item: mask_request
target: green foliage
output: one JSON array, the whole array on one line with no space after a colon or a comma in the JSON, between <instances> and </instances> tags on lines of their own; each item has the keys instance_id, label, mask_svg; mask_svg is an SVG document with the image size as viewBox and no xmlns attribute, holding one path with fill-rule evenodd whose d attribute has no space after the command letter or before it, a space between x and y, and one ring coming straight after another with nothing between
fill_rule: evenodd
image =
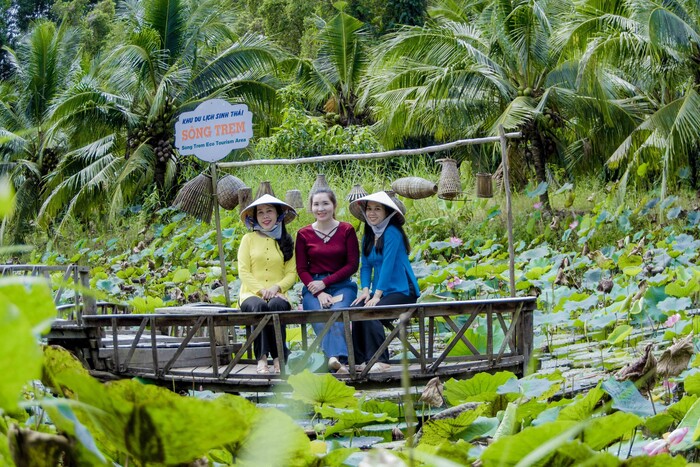
<instances>
[{"instance_id":1,"label":"green foliage","mask_svg":"<svg viewBox=\"0 0 700 467\"><path fill-rule=\"evenodd\" d=\"M390 416L385 413L378 413L366 412L356 409L335 408L328 405L324 405L315 407L315 412L323 418L336 420L336 422L325 430L324 435L327 436L353 428L358 428L372 423L385 422L396 422L397 418Z\"/></svg>"},{"instance_id":2,"label":"green foliage","mask_svg":"<svg viewBox=\"0 0 700 467\"><path fill-rule=\"evenodd\" d=\"M4 357L0 361L0 372L5 375L0 384L0 409L13 410L17 408L22 388L32 379L36 379L41 375L42 361L41 352L36 342L40 335L47 330L56 313L50 290L45 281L37 278L24 278L2 277L0 281L0 351Z\"/></svg>"},{"instance_id":3,"label":"green foliage","mask_svg":"<svg viewBox=\"0 0 700 467\"><path fill-rule=\"evenodd\" d=\"M372 133L365 127L348 127L344 128L338 125L328 128L322 120L307 115L304 111L291 107L285 110L281 126L275 129L272 136L259 139L255 147L255 153L262 158L292 158L307 157L334 154L350 154L380 151L381 147Z\"/></svg>"},{"instance_id":4,"label":"green foliage","mask_svg":"<svg viewBox=\"0 0 700 467\"><path fill-rule=\"evenodd\" d=\"M340 408L357 406L357 400L354 396L354 388L345 385L330 374L319 375L314 374L305 369L302 373L290 376L288 380L293 389L292 398L314 405L324 406L326 404Z\"/></svg>"},{"instance_id":5,"label":"green foliage","mask_svg":"<svg viewBox=\"0 0 700 467\"><path fill-rule=\"evenodd\" d=\"M436 446L440 445L446 440L452 440L465 430L481 415L485 408L485 405L481 404L473 410L464 411L454 418L440 419L431 419L424 423L422 427L423 434L420 441L421 446L423 444Z\"/></svg>"}]
</instances>

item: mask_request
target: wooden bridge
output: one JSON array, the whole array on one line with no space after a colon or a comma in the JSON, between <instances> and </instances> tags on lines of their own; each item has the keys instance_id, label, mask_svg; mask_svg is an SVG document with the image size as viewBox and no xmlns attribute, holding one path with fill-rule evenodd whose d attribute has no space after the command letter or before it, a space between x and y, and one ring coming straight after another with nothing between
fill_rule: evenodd
<instances>
[{"instance_id":1,"label":"wooden bridge","mask_svg":"<svg viewBox=\"0 0 700 467\"><path fill-rule=\"evenodd\" d=\"M286 383L288 369L283 367L280 374L258 375L251 345L265 324L274 326L278 349L283 345L281 328L301 327L301 354L291 371L305 367L333 323L343 322L349 353L349 373L335 376L354 385L373 386L396 385L403 373L402 354L405 348L409 374L415 382L438 376L466 377L477 372L507 370L522 374L529 361L533 342L533 312L536 306L536 297L503 298L315 311L294 311L270 313L243 313L236 309L206 304L160 308L151 314L132 314L125 306L95 301L85 294L75 293L73 303L57 305L61 314L46 337L48 344L65 346L79 357L93 373L104 378L143 377L172 388L207 388L233 392L268 389L272 386ZM363 369L354 362L351 329L353 322L380 319L386 328L386 339ZM87 268L72 266L63 269L65 276L84 286ZM390 370L381 372L371 371L384 349L390 349ZM476 333L467 331L479 322L485 325L485 349L476 342ZM323 330L312 339L306 332L309 323L324 323ZM34 266L37 275L50 279L50 275ZM469 351L452 352L457 345ZM13 273L23 270L16 266Z\"/></svg>"}]
</instances>

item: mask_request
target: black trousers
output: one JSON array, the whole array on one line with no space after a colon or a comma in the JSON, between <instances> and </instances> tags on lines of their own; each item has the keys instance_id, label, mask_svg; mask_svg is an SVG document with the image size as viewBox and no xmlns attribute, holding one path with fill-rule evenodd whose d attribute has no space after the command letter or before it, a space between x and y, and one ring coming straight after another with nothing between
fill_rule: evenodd
<instances>
[{"instance_id":1,"label":"black trousers","mask_svg":"<svg viewBox=\"0 0 700 467\"><path fill-rule=\"evenodd\" d=\"M275 297L268 302L257 296L253 296L248 298L241 303L240 308L242 312L264 312L287 311L291 310L291 306L289 302L279 297ZM268 354L273 358L278 358L279 356L275 338L274 327L272 324L268 324L255 339L253 347L256 360L266 359ZM286 362L289 352L286 346L286 329L282 325L281 330L284 349L283 347L284 361Z\"/></svg>"},{"instance_id":2,"label":"black trousers","mask_svg":"<svg viewBox=\"0 0 700 467\"><path fill-rule=\"evenodd\" d=\"M352 334L355 362L358 364L368 362L379 348L384 341L385 337L384 326L380 320L372 320L368 321L356 321L352 323ZM382 296L376 306L385 305L410 304L417 302L417 297L412 295L410 296L398 293ZM382 353L378 360L379 362L388 363L389 359L388 349L385 349ZM359 304L354 307L361 307L365 304Z\"/></svg>"}]
</instances>

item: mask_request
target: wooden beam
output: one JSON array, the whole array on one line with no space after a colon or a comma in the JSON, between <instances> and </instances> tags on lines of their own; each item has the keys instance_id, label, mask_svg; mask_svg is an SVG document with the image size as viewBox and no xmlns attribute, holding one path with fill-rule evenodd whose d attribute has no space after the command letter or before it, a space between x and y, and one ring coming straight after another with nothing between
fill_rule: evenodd
<instances>
[{"instance_id":1,"label":"wooden beam","mask_svg":"<svg viewBox=\"0 0 700 467\"><path fill-rule=\"evenodd\" d=\"M319 156L294 159L263 159L233 162L225 162L216 164L221 168L226 168L247 167L261 165L294 165L335 161L362 160L386 158L400 156L410 156L444 151L467 145L473 145L499 142L502 136L495 136L493 137L488 137L465 139L443 144L414 149L393 150L374 153L348 154L342 154ZM519 139L523 135L519 132L505 134L505 138Z\"/></svg>"}]
</instances>

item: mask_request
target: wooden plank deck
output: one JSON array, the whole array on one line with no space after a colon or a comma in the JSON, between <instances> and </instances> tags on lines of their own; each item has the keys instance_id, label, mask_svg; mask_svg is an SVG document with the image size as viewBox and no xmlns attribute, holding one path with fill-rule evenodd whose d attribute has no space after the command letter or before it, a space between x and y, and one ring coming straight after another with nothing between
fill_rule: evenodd
<instances>
[{"instance_id":1,"label":"wooden plank deck","mask_svg":"<svg viewBox=\"0 0 700 467\"><path fill-rule=\"evenodd\" d=\"M313 352L319 352L320 342L333 323L343 323L350 355L349 364L350 374L336 375L338 379L364 387L396 385L402 376L400 356L402 348L407 352L410 378L419 382L437 376L465 377L476 372L508 369L520 374L529 361L533 340L532 315L536 302L536 297L491 299L316 311L293 311L273 313L243 313L236 309L207 305L186 306L159 309L153 314L117 314L83 315L81 326L71 328L75 333L79 328L91 335L91 339L76 340L85 347L87 341L92 348L81 350L92 369L105 371L121 377L141 376L170 387L223 389L229 391L264 390L273 386L285 386L288 375L284 371L279 375L258 375L252 355L252 344L263 322L273 326L280 346L282 326L300 325L305 332L308 323L324 323L324 330L312 340L302 331L304 352L298 365L303 368ZM362 372L356 372L352 349L351 327L353 322L381 319L386 327L386 339ZM486 348L479 350L477 343L471 341L467 332L477 319L487 324ZM391 368L386 372L376 373L369 371L386 348L392 350ZM245 342L230 342L224 329L247 329ZM438 325L450 331L454 337L447 343L438 342ZM459 343L472 354L457 356L450 354ZM157 330L178 330L179 337L161 336ZM68 328L63 323L51 332L55 336ZM496 345L495 337L501 335L502 345Z\"/></svg>"}]
</instances>

